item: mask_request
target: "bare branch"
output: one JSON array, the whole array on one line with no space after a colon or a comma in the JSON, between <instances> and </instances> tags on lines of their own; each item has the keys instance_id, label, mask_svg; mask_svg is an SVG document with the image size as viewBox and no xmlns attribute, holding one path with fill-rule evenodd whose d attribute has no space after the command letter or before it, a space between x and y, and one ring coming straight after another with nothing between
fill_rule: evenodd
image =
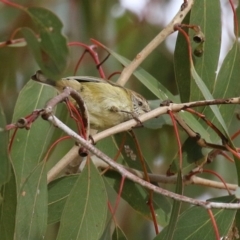
<instances>
[{"instance_id":1,"label":"bare branch","mask_svg":"<svg viewBox=\"0 0 240 240\"><path fill-rule=\"evenodd\" d=\"M173 27L177 24L180 24L183 20L184 18L191 9L194 2L194 0L188 0L187 2L183 4L180 10L168 25L150 42L141 52L137 54L134 60L126 67L125 67L120 76L117 83L123 86L128 80L132 74L136 69L147 57L154 49L158 46L171 34L175 31Z\"/></svg>"},{"instance_id":2,"label":"bare branch","mask_svg":"<svg viewBox=\"0 0 240 240\"><path fill-rule=\"evenodd\" d=\"M142 122L144 122L148 120L159 116L165 114L169 111L178 112L187 108L212 105L229 104L239 104L240 102L240 97L236 97L238 98L221 99L207 100L199 101L184 103L177 104L173 103L170 103L169 106L165 106L157 108L149 112L138 117L138 119ZM103 131L99 133L94 136L94 141L96 142L106 137L123 131L127 131L137 125L136 121L134 120L129 120L118 125Z\"/></svg>"},{"instance_id":3,"label":"bare branch","mask_svg":"<svg viewBox=\"0 0 240 240\"><path fill-rule=\"evenodd\" d=\"M142 186L155 192L174 199L178 201L182 201L190 203L190 204L202 206L206 208L219 208L234 209L238 209L240 208L240 204L238 203L224 203L208 202L194 199L184 196L171 192L147 182L140 178L136 176L132 173L128 171L121 165L117 163L100 151L87 141L81 137L58 119L54 116L53 115L49 115L47 120L51 122L70 136L77 142L79 143L86 148L92 153L100 158L117 171L124 177L125 177L141 185Z\"/></svg>"}]
</instances>

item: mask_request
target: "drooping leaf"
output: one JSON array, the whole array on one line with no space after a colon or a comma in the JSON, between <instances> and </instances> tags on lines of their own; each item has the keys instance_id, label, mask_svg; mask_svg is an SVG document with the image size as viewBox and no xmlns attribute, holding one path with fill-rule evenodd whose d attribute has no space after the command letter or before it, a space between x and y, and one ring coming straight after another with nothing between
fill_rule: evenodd
<instances>
[{"instance_id":1,"label":"drooping leaf","mask_svg":"<svg viewBox=\"0 0 240 240\"><path fill-rule=\"evenodd\" d=\"M48 148L51 139L53 128L47 121L43 121L41 117L34 122L29 130L23 129L19 129L13 141L12 149L10 155L11 155L14 171L16 175L17 187L19 191L19 189L35 168L42 159ZM44 108L46 103L50 97L55 95L56 91L52 88L36 83L30 80L21 91L17 100L15 107L14 114L12 122L16 122L19 118L25 117L32 113L35 110Z\"/></svg>"},{"instance_id":2,"label":"drooping leaf","mask_svg":"<svg viewBox=\"0 0 240 240\"><path fill-rule=\"evenodd\" d=\"M221 18L220 1L218 0L207 1L207 0L201 1L196 1L191 9L190 24L194 24L200 26L202 32L204 36L205 40L203 44L203 53L201 57L197 57L193 55L194 62L194 66L196 71L206 85L206 86L212 94L214 86L216 77L216 71L218 66L219 58L221 43ZM194 82L191 87L191 93L190 100L193 101L202 99L202 94ZM190 38L192 42L191 46L194 53L194 49L198 47L199 43L194 43L192 40L196 32L189 30Z\"/></svg>"},{"instance_id":3,"label":"drooping leaf","mask_svg":"<svg viewBox=\"0 0 240 240\"><path fill-rule=\"evenodd\" d=\"M18 199L17 211L16 216L16 228L15 233L16 239L23 239L27 240L36 239L43 239L46 231L47 225L47 178L45 166L44 161L36 167L32 173L26 180L24 184L22 185Z\"/></svg>"},{"instance_id":4,"label":"drooping leaf","mask_svg":"<svg viewBox=\"0 0 240 240\"><path fill-rule=\"evenodd\" d=\"M177 225L178 220L181 208L181 202L179 201L174 200L173 202L173 206L171 215L169 223L167 227L166 239L172 239L173 235L174 237L174 232ZM183 193L183 182L181 170L179 170L177 179L177 183L175 193L182 195Z\"/></svg>"},{"instance_id":5,"label":"drooping leaf","mask_svg":"<svg viewBox=\"0 0 240 240\"><path fill-rule=\"evenodd\" d=\"M199 76L196 71L194 67L195 66L191 66L191 71L193 79L194 79L196 84L197 84L199 89L202 93L205 99L210 100L214 99L213 98L213 97L209 90L206 86L205 84ZM217 120L219 124L219 127L221 127L221 129L225 134L226 137L228 137L228 132L227 127L222 115L221 114L218 107L215 105L210 105L210 107Z\"/></svg>"},{"instance_id":6,"label":"drooping leaf","mask_svg":"<svg viewBox=\"0 0 240 240\"><path fill-rule=\"evenodd\" d=\"M137 137L132 129L133 134L136 136L133 137L130 133L121 133L115 134L114 138L115 138L118 148L121 152L122 156L123 156L124 160L123 162L128 166L137 170L143 171L143 167L141 162L140 159L138 150L136 145L134 141L134 137ZM144 160L145 162L146 169L149 173L150 172L150 168L147 162ZM143 158L144 159L144 155Z\"/></svg>"},{"instance_id":7,"label":"drooping leaf","mask_svg":"<svg viewBox=\"0 0 240 240\"><path fill-rule=\"evenodd\" d=\"M177 98L169 91L159 82L152 76L150 74L140 67L132 74L135 75L138 80L146 87L156 96L160 99L163 100L171 99L173 102L177 102ZM118 54L112 50L106 47L104 47L107 51L111 53L112 56L116 58L119 62L125 66L129 65L130 63L130 61L124 57Z\"/></svg>"},{"instance_id":8,"label":"drooping leaf","mask_svg":"<svg viewBox=\"0 0 240 240\"><path fill-rule=\"evenodd\" d=\"M180 98L182 102L187 102L190 100L191 88L192 83L191 80L190 63L189 56L187 50L187 44L186 40L183 35L184 34L178 33L178 35L175 49L174 54L174 63L175 77L178 89L179 95L180 93ZM190 14L187 14L183 21L183 24L189 24L190 18ZM188 32L188 29L183 29L187 32Z\"/></svg>"},{"instance_id":9,"label":"drooping leaf","mask_svg":"<svg viewBox=\"0 0 240 240\"><path fill-rule=\"evenodd\" d=\"M205 42L203 44L203 53L201 57L197 57L192 55L196 71L207 87L212 94L214 86L219 58L221 39L221 23L220 4L219 0L208 1L204 0L195 2L192 8L190 13L185 18L183 22L184 24L195 25L200 26L202 32L205 38ZM182 102L195 101L204 99L202 94L198 87L192 78L190 68L190 64L188 52L188 48L186 40L179 31L174 56L175 74L179 92ZM193 30L184 28L190 37L192 52L199 46L199 43L193 43L193 36L196 34Z\"/></svg>"},{"instance_id":10,"label":"drooping leaf","mask_svg":"<svg viewBox=\"0 0 240 240\"><path fill-rule=\"evenodd\" d=\"M235 42L225 58L218 74L213 94L214 98L218 99L218 98L222 99L226 98L239 97L240 87L239 74L240 76L240 70L239 66L240 62L240 55L239 46L237 42ZM234 115L234 110L235 112L236 105L220 105L219 108L221 114L228 128ZM216 115L214 115L212 121L215 123L218 119Z\"/></svg>"},{"instance_id":11,"label":"drooping leaf","mask_svg":"<svg viewBox=\"0 0 240 240\"><path fill-rule=\"evenodd\" d=\"M59 240L62 239L99 239L99 238L103 232L107 215L107 197L105 188L103 180L99 173L93 164L91 162L86 165L75 184L66 202L60 223L60 227L57 239Z\"/></svg>"},{"instance_id":12,"label":"drooping leaf","mask_svg":"<svg viewBox=\"0 0 240 240\"><path fill-rule=\"evenodd\" d=\"M48 76L55 79L59 77L63 72L66 67L68 51L66 39L61 33L63 25L56 15L50 11L46 9L37 7L29 7L26 11L32 19L36 25L39 31L39 37L36 36L31 29L25 28L21 30L26 40L28 45L32 51L34 56L42 71Z\"/></svg>"}]
</instances>

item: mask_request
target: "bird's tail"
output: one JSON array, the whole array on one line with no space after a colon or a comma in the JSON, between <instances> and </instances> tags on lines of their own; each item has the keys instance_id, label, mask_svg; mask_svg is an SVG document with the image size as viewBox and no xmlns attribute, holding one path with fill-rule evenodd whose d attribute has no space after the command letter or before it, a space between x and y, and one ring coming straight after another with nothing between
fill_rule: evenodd
<instances>
[{"instance_id":1,"label":"bird's tail","mask_svg":"<svg viewBox=\"0 0 240 240\"><path fill-rule=\"evenodd\" d=\"M31 79L35 81L43 83L49 85L56 87L56 81L49 79L45 76L41 70L39 70L35 73L36 74L32 76Z\"/></svg>"}]
</instances>

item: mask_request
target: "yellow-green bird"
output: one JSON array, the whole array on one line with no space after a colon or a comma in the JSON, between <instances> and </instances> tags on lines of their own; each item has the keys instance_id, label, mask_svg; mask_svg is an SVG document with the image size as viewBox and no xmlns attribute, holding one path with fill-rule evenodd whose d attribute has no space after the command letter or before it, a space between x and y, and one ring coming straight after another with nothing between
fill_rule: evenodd
<instances>
[{"instance_id":1,"label":"yellow-green bird","mask_svg":"<svg viewBox=\"0 0 240 240\"><path fill-rule=\"evenodd\" d=\"M145 98L139 94L131 90L106 80L100 78L83 76L73 76L69 77L56 81L46 78L40 70L31 78L34 80L55 87L61 93L65 87L70 87L74 89L78 92L85 103L88 111L89 116L90 126L93 129L99 130L106 129L119 124L123 122L139 116L151 110L150 109L149 105Z\"/></svg>"}]
</instances>

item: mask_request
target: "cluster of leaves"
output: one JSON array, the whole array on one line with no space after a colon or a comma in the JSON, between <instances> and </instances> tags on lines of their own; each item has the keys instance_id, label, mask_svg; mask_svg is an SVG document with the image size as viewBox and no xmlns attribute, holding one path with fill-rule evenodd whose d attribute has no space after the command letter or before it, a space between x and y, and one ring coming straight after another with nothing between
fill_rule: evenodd
<instances>
[{"instance_id":1,"label":"cluster of leaves","mask_svg":"<svg viewBox=\"0 0 240 240\"><path fill-rule=\"evenodd\" d=\"M2 200L1 204L0 233L1 239L39 239L45 236L48 226L54 226L57 230L57 239L128 239L116 221L113 233L111 224L114 220L110 210L111 195L116 196L120 188L122 180L118 173L109 171L102 176L96 168L90 161L80 174L66 176L59 178L48 184L47 179L47 172L67 151L74 144L69 140L61 144L52 153L47 162L44 158L51 144L63 134L39 118L28 131L22 130L16 132L10 155L7 151L8 136L6 132L1 132L0 145L2 149L0 153L1 164L0 175L1 194ZM190 13L185 19L185 24L199 24L205 35L204 53L201 58L194 57L194 68L189 60L186 40L179 34L174 54L175 75L179 93L179 97L175 96L150 74L141 68L133 73L136 77L151 93L159 101L170 99L175 102L185 102L213 98L225 98L238 96L240 87L238 79L240 58L238 42L234 41L233 45L227 54L217 75L216 70L218 65L221 43L221 13L219 0L210 1L196 1ZM25 39L22 43L8 42L8 46L22 47L26 42L39 66L49 77L56 78L61 75L66 67L68 50L66 39L61 35L62 23L54 14L46 9L32 7L20 9L26 12L36 25L38 36L30 29L23 27L20 31ZM195 207L188 208L179 216L181 209L181 204L160 195L153 194L153 204L157 223L165 228L155 239L215 239L214 228L206 209ZM28 114L35 109L43 108L47 100L56 95L56 91L50 87L29 81L20 92L15 107L12 122ZM97 148L113 159L124 143L136 156L137 160L127 151L123 151L117 161L122 164L141 171L142 167L138 159L138 152L130 135L124 133L103 140L97 144ZM150 209L146 203L149 198L149 192L142 187L125 179L121 196L141 217L151 220ZM218 106L220 107L198 109L228 137L228 131L233 121L235 106ZM227 210L222 209L212 211L221 236L227 236L234 225L239 226L240 220L237 210ZM201 135L206 141L216 143L218 140L216 135L189 114L183 113L181 115L189 126ZM68 126L74 126L64 106L57 106L56 113ZM188 172L197 165L186 154L182 171ZM128 65L130 61L110 49L106 50L123 65ZM158 118L146 123L146 127L150 129L160 129L163 124ZM213 200L221 202L234 202L234 196L224 196ZM184 188L180 177L177 182L175 193L183 194ZM4 114L1 110L0 121L2 127L6 125ZM238 158L234 167L238 177L240 172ZM146 163L148 172L151 172L151 167ZM237 131L232 126L230 131ZM192 49L197 47L192 43ZM138 229L139 234L143 233Z\"/></svg>"}]
</instances>

